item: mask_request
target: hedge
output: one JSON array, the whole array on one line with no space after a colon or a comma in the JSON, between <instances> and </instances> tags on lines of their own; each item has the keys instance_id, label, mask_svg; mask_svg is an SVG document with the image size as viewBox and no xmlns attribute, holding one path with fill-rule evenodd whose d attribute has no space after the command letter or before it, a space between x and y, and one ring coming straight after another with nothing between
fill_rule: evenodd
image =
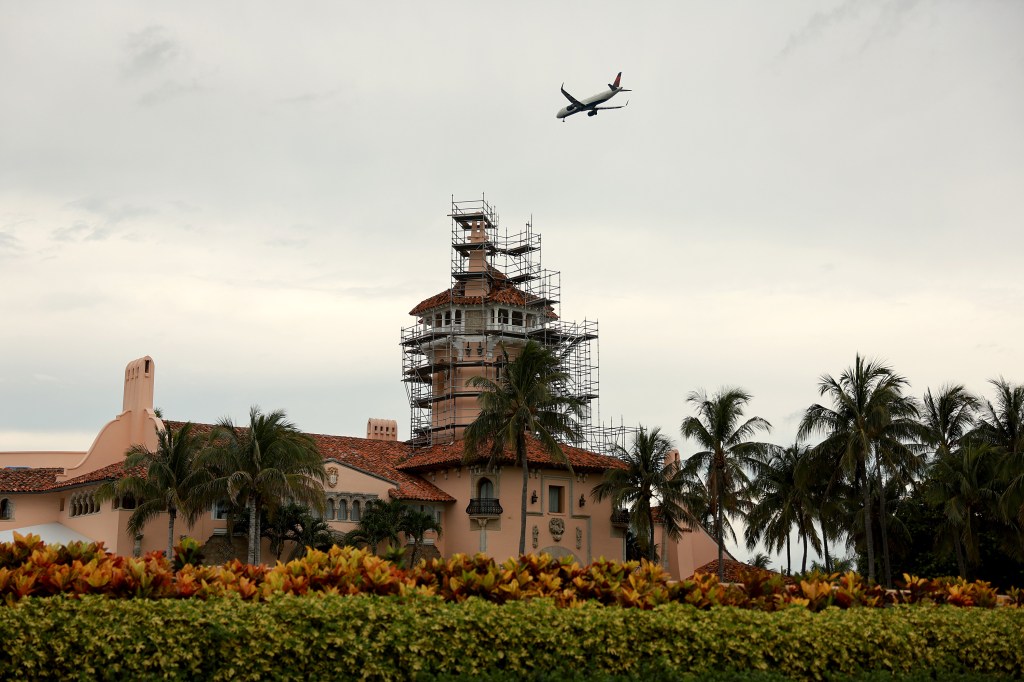
<instances>
[{"instance_id":1,"label":"hedge","mask_svg":"<svg viewBox=\"0 0 1024 682\"><path fill-rule=\"evenodd\" d=\"M687 580L673 581L661 566L648 562L619 562L600 559L584 567L569 558L556 559L547 554L522 556L499 563L482 554L424 561L407 570L364 549L333 547L327 552L311 550L304 558L271 567L250 565L234 560L219 566L202 565L198 558L198 543L187 539L176 550L172 563L157 551L137 558L112 555L99 543L44 544L37 536L15 536L14 543L0 543L0 604L12 605L27 597L99 595L112 598L183 599L241 598L258 602L286 595L322 594L396 596L437 596L456 603L476 596L498 604L548 597L564 608L587 602L647 609L675 601L704 609L727 606L773 611L797 605L816 612L829 607L885 607L895 604L947 604L966 607L1024 606L1024 591L1013 589L1001 598L988 582L942 579L932 580L906 576L898 591L887 590L852 573L810 576L796 584L786 584L781 576L754 569L744 575L742 584L721 585L715 576L698 574Z\"/></svg>"},{"instance_id":2,"label":"hedge","mask_svg":"<svg viewBox=\"0 0 1024 682\"><path fill-rule=\"evenodd\" d=\"M890 679L891 674L919 679L1004 679L1024 674L1024 611L1017 609L973 609L923 605L873 609L826 609L817 613L796 606L769 613L722 606L705 611L675 602L648 610L605 607L591 601L566 609L550 598L494 604L475 597L456 604L434 597L400 597L311 595L276 597L264 602L231 597L206 600L118 600L100 596L27 598L0 610L0 679L208 679L219 680L300 679L748 679Z\"/></svg>"}]
</instances>

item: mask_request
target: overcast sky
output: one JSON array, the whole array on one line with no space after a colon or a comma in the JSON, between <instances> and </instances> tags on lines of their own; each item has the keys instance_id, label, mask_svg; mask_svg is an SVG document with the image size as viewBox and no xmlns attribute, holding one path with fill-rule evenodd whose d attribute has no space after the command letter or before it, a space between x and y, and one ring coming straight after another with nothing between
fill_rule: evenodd
<instances>
[{"instance_id":1,"label":"overcast sky","mask_svg":"<svg viewBox=\"0 0 1024 682\"><path fill-rule=\"evenodd\" d=\"M102 425L120 410L124 365L148 353L157 365L156 404L176 420L244 419L250 405L283 409L306 431L362 436L368 417L396 418L402 438L410 431L398 339L412 306L449 284L450 200L487 197L511 229L531 219L543 238L543 266L561 271L563 318L600 321L601 418L660 427L676 438L689 391L737 384L755 395L749 410L774 424L773 441L789 443L823 373L838 374L860 353L886 360L911 381L914 394L954 381L989 396L988 378L1024 381L1024 124L1024 2L891 0L854 2L482 3L95 3L0 3L0 449L86 449ZM557 121L561 84L580 98L602 90L621 69L627 109Z\"/></svg>"}]
</instances>

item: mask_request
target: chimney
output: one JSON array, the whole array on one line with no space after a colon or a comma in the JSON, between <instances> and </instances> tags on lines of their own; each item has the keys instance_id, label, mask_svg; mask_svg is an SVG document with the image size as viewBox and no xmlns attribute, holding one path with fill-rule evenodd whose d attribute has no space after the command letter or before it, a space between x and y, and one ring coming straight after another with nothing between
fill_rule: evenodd
<instances>
[{"instance_id":1,"label":"chimney","mask_svg":"<svg viewBox=\"0 0 1024 682\"><path fill-rule=\"evenodd\" d=\"M370 418L367 424L367 433L366 438L371 440L398 441L397 430L397 420Z\"/></svg>"}]
</instances>

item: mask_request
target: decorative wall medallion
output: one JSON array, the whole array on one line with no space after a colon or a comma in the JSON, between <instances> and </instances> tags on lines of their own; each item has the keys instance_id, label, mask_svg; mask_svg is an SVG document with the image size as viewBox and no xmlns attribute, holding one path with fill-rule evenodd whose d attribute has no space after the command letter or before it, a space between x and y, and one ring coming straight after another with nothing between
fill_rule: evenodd
<instances>
[{"instance_id":1,"label":"decorative wall medallion","mask_svg":"<svg viewBox=\"0 0 1024 682\"><path fill-rule=\"evenodd\" d=\"M535 550L538 547L539 529L537 525L533 525L532 530L532 546Z\"/></svg>"},{"instance_id":2,"label":"decorative wall medallion","mask_svg":"<svg viewBox=\"0 0 1024 682\"><path fill-rule=\"evenodd\" d=\"M331 488L333 488L337 485L338 479L338 470L335 466L328 469L328 483Z\"/></svg>"},{"instance_id":3,"label":"decorative wall medallion","mask_svg":"<svg viewBox=\"0 0 1024 682\"><path fill-rule=\"evenodd\" d=\"M576 527L576 548L581 550L582 546L582 540L583 534L582 529Z\"/></svg>"},{"instance_id":4,"label":"decorative wall medallion","mask_svg":"<svg viewBox=\"0 0 1024 682\"><path fill-rule=\"evenodd\" d=\"M550 520L549 525L549 530L553 538L557 542L559 542L565 530L565 524L563 519L556 517Z\"/></svg>"}]
</instances>

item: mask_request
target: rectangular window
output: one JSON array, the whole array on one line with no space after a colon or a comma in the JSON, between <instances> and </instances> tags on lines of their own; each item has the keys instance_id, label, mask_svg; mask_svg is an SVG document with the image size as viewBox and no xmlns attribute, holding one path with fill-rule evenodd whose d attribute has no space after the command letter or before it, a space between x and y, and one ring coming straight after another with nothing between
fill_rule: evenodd
<instances>
[{"instance_id":1,"label":"rectangular window","mask_svg":"<svg viewBox=\"0 0 1024 682\"><path fill-rule=\"evenodd\" d=\"M228 500L220 500L214 504L212 515L213 520L226 520L228 514L229 504Z\"/></svg>"},{"instance_id":2,"label":"rectangular window","mask_svg":"<svg viewBox=\"0 0 1024 682\"><path fill-rule=\"evenodd\" d=\"M509 311L506 309L498 309L498 324L509 324Z\"/></svg>"},{"instance_id":3,"label":"rectangular window","mask_svg":"<svg viewBox=\"0 0 1024 682\"><path fill-rule=\"evenodd\" d=\"M517 311L513 310L511 314L511 324L515 326L523 326L523 315L522 311Z\"/></svg>"},{"instance_id":4,"label":"rectangular window","mask_svg":"<svg viewBox=\"0 0 1024 682\"><path fill-rule=\"evenodd\" d=\"M562 486L550 485L548 491L549 513L564 513L564 487Z\"/></svg>"}]
</instances>

